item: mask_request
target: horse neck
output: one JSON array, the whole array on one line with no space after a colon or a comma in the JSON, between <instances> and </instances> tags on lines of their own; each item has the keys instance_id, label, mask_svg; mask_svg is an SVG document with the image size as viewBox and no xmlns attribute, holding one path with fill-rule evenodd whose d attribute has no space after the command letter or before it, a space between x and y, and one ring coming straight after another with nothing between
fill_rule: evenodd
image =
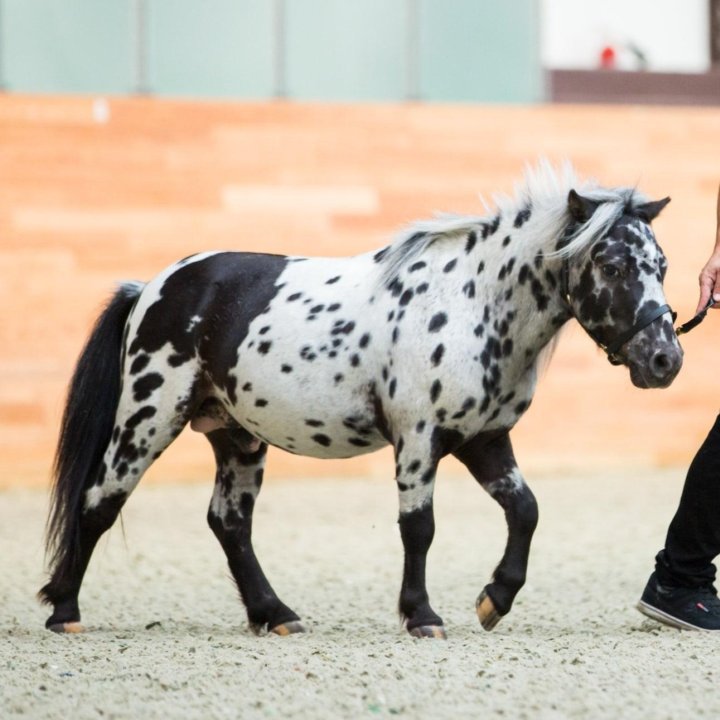
<instances>
[{"instance_id":1,"label":"horse neck","mask_svg":"<svg viewBox=\"0 0 720 720\"><path fill-rule=\"evenodd\" d=\"M556 238L541 243L528 231L514 229L513 234L503 233L502 225L495 238L479 245L470 260L470 265L476 267L483 261L488 275L479 282L486 283L485 292L486 301L491 307L491 328L496 319L501 324L510 310L516 314L510 333L516 352L520 353L531 364L535 362L539 355L572 315L563 293L562 279L564 260L554 253ZM506 276L500 279L504 267ZM510 290L512 297L506 298ZM512 239L506 243L508 235ZM497 278L497 287L493 286Z\"/></svg>"}]
</instances>

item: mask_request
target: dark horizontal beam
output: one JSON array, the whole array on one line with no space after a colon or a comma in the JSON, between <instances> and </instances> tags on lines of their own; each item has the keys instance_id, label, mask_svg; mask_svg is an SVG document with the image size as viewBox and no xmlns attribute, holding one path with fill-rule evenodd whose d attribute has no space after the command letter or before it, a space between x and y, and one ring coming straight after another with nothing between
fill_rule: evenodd
<instances>
[{"instance_id":1,"label":"dark horizontal beam","mask_svg":"<svg viewBox=\"0 0 720 720\"><path fill-rule=\"evenodd\" d=\"M550 101L562 103L615 103L681 105L720 105L720 68L702 74L613 71L548 70L548 93Z\"/></svg>"}]
</instances>

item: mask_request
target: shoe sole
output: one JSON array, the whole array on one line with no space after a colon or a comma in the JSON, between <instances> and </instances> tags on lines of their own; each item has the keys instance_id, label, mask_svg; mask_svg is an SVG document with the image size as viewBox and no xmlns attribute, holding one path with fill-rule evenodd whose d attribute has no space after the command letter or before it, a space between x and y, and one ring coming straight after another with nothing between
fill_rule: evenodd
<instances>
[{"instance_id":1,"label":"shoe sole","mask_svg":"<svg viewBox=\"0 0 720 720\"><path fill-rule=\"evenodd\" d=\"M720 629L714 630L704 628L685 622L658 609L644 601L640 600L636 607L641 613L653 619L662 623L678 629L685 630L705 632L720 632Z\"/></svg>"}]
</instances>

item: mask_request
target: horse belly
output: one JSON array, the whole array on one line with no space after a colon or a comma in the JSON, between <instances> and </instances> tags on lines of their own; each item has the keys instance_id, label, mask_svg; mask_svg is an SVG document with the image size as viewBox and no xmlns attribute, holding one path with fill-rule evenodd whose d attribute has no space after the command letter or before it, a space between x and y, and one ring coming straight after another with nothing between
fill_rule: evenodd
<instances>
[{"instance_id":1,"label":"horse belly","mask_svg":"<svg viewBox=\"0 0 720 720\"><path fill-rule=\"evenodd\" d=\"M377 428L375 414L366 402L356 393L338 391L331 393L306 386L291 385L278 380L275 388L271 382L265 383L248 381L245 386L258 389L252 399L239 398L238 405L230 410L234 420L256 438L271 445L302 455L320 458L344 458L375 451L388 443Z\"/></svg>"}]
</instances>

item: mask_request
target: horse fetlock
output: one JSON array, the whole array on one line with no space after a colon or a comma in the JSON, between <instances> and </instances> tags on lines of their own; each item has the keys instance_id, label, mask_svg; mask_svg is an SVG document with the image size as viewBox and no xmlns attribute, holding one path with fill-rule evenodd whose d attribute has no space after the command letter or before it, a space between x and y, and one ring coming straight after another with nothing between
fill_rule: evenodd
<instances>
[{"instance_id":1,"label":"horse fetlock","mask_svg":"<svg viewBox=\"0 0 720 720\"><path fill-rule=\"evenodd\" d=\"M305 632L299 616L277 598L268 598L261 602L246 602L247 614L250 627L254 633L258 635L263 634L265 630L276 634L283 635L299 632Z\"/></svg>"},{"instance_id":2,"label":"horse fetlock","mask_svg":"<svg viewBox=\"0 0 720 720\"><path fill-rule=\"evenodd\" d=\"M47 629L57 633L76 633L81 632L85 629L80 623L81 618L77 598L72 598L62 601L53 602L53 613L46 621L45 626Z\"/></svg>"},{"instance_id":3,"label":"horse fetlock","mask_svg":"<svg viewBox=\"0 0 720 720\"><path fill-rule=\"evenodd\" d=\"M426 637L435 636L434 634L426 632L428 628L443 628L443 620L434 611L426 600L422 603L411 607L405 604L401 604L400 611L406 622L406 628L409 633L416 637Z\"/></svg>"}]
</instances>

